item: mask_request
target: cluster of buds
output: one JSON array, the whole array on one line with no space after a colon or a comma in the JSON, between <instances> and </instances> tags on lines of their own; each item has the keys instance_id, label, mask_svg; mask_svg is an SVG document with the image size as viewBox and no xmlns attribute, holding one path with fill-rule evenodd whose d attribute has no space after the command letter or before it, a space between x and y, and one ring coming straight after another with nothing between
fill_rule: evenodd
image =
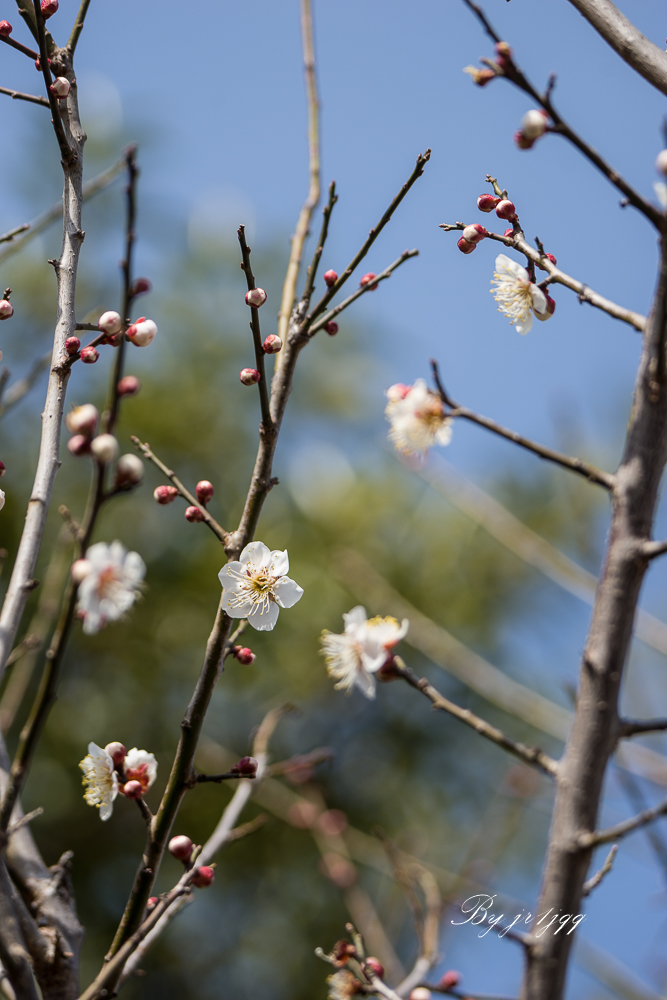
<instances>
[{"instance_id":1,"label":"cluster of buds","mask_svg":"<svg viewBox=\"0 0 667 1000\"><path fill-rule=\"evenodd\" d=\"M199 852L190 838L184 835L174 836L169 842L168 849L174 858L181 861L187 870L192 870L191 859L194 851ZM213 882L215 875L214 866L197 866L190 883L199 888L209 887ZM157 901L157 897L151 897L154 901L153 906Z\"/></svg>"},{"instance_id":2,"label":"cluster of buds","mask_svg":"<svg viewBox=\"0 0 667 1000\"><path fill-rule=\"evenodd\" d=\"M469 74L476 85L482 87L498 76L506 75L512 66L512 50L507 42L501 41L495 45L495 56L494 60L481 60L487 64L484 69L473 66L466 66L463 71Z\"/></svg>"},{"instance_id":3,"label":"cluster of buds","mask_svg":"<svg viewBox=\"0 0 667 1000\"><path fill-rule=\"evenodd\" d=\"M242 775L246 777L252 778L256 776L259 765L259 762L254 758L246 755L230 768L230 773Z\"/></svg>"},{"instance_id":4,"label":"cluster of buds","mask_svg":"<svg viewBox=\"0 0 667 1000\"><path fill-rule=\"evenodd\" d=\"M487 214L494 211L499 219L515 222L517 219L516 209L514 204L506 198L490 194L486 192L477 198L477 206L480 211ZM489 235L487 230L481 224L471 224L464 227L461 237L458 241L457 246L462 253L469 254L473 252L478 244ZM513 229L507 229L503 235L508 236L513 236Z\"/></svg>"},{"instance_id":5,"label":"cluster of buds","mask_svg":"<svg viewBox=\"0 0 667 1000\"><path fill-rule=\"evenodd\" d=\"M514 134L514 140L519 149L530 149L534 145L535 141L543 136L548 129L548 120L549 116L546 111L539 109L532 109L525 114L521 121L521 129Z\"/></svg>"},{"instance_id":6,"label":"cluster of buds","mask_svg":"<svg viewBox=\"0 0 667 1000\"><path fill-rule=\"evenodd\" d=\"M471 253L476 247L476 245L488 236L488 231L482 226L478 224L472 224L464 227L462 235L457 244L460 251L465 254Z\"/></svg>"},{"instance_id":7,"label":"cluster of buds","mask_svg":"<svg viewBox=\"0 0 667 1000\"><path fill-rule=\"evenodd\" d=\"M253 308L259 308L267 301L267 293L261 288L256 288L248 291L245 296L245 301L247 305Z\"/></svg>"},{"instance_id":8,"label":"cluster of buds","mask_svg":"<svg viewBox=\"0 0 667 1000\"><path fill-rule=\"evenodd\" d=\"M68 442L67 448L73 455L78 456L90 453L92 440L99 420L99 414L96 407L91 403L76 407L68 413L65 419L66 425L72 436Z\"/></svg>"},{"instance_id":9,"label":"cluster of buds","mask_svg":"<svg viewBox=\"0 0 667 1000\"><path fill-rule=\"evenodd\" d=\"M242 665L250 665L255 661L256 656L250 648L236 645L231 649L231 653Z\"/></svg>"},{"instance_id":10,"label":"cluster of buds","mask_svg":"<svg viewBox=\"0 0 667 1000\"><path fill-rule=\"evenodd\" d=\"M214 487L208 480L202 480L197 484L195 492L197 499L201 505L205 507L212 498L214 494ZM185 519L192 523L205 521L204 514L200 508L194 505L187 507L184 513ZM169 491L173 490L173 487L159 487L154 493L155 499L160 503L165 504L170 503L174 497ZM159 495L158 497L158 490L166 491Z\"/></svg>"}]
</instances>

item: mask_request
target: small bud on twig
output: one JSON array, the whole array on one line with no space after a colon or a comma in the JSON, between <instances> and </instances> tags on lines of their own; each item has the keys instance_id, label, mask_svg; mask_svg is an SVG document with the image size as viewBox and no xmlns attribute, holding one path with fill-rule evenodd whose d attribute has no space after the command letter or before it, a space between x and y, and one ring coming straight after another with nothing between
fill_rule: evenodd
<instances>
[{"instance_id":1,"label":"small bud on twig","mask_svg":"<svg viewBox=\"0 0 667 1000\"><path fill-rule=\"evenodd\" d=\"M203 480L198 483L195 491L198 501L205 506L212 498L214 494L214 487L209 481Z\"/></svg>"},{"instance_id":2,"label":"small bud on twig","mask_svg":"<svg viewBox=\"0 0 667 1000\"><path fill-rule=\"evenodd\" d=\"M536 109L531 109L523 117L521 121L521 130L526 139L534 141L542 136L546 132L548 124L548 115L545 111Z\"/></svg>"},{"instance_id":3,"label":"small bud on twig","mask_svg":"<svg viewBox=\"0 0 667 1000\"><path fill-rule=\"evenodd\" d=\"M370 272L362 276L360 280L360 287L364 287L367 285L369 286L369 290L376 290L378 287L378 283L370 284L376 277L376 273Z\"/></svg>"},{"instance_id":4,"label":"small bud on twig","mask_svg":"<svg viewBox=\"0 0 667 1000\"><path fill-rule=\"evenodd\" d=\"M282 348L282 341L280 337L274 334L270 334L265 339L262 346L265 353L270 354L277 354Z\"/></svg>"},{"instance_id":5,"label":"small bud on twig","mask_svg":"<svg viewBox=\"0 0 667 1000\"><path fill-rule=\"evenodd\" d=\"M99 329L108 335L113 335L121 331L122 323L121 318L118 312L112 311L110 310L105 312L99 317L98 324Z\"/></svg>"},{"instance_id":6,"label":"small bud on twig","mask_svg":"<svg viewBox=\"0 0 667 1000\"><path fill-rule=\"evenodd\" d=\"M252 757L246 756L239 761L238 763L233 765L230 769L231 772L250 776L256 774L259 766L258 761Z\"/></svg>"},{"instance_id":7,"label":"small bud on twig","mask_svg":"<svg viewBox=\"0 0 667 1000\"><path fill-rule=\"evenodd\" d=\"M119 791L127 797L131 799L138 799L142 798L143 792L143 787L140 781L136 780L131 780L119 787Z\"/></svg>"},{"instance_id":8,"label":"small bud on twig","mask_svg":"<svg viewBox=\"0 0 667 1000\"><path fill-rule=\"evenodd\" d=\"M87 346L81 349L80 358L83 363L88 364L95 364L99 358L99 353L95 347L91 346Z\"/></svg>"},{"instance_id":9,"label":"small bud on twig","mask_svg":"<svg viewBox=\"0 0 667 1000\"><path fill-rule=\"evenodd\" d=\"M0 461L0 477L4 476L6 472L6 467L4 462Z\"/></svg>"},{"instance_id":10,"label":"small bud on twig","mask_svg":"<svg viewBox=\"0 0 667 1000\"><path fill-rule=\"evenodd\" d=\"M255 660L256 656L249 647L242 647L237 645L233 647L232 654L242 665L251 665Z\"/></svg>"},{"instance_id":11,"label":"small bud on twig","mask_svg":"<svg viewBox=\"0 0 667 1000\"><path fill-rule=\"evenodd\" d=\"M510 221L513 221L516 216L516 211L515 206L511 201L504 199L496 206L496 214L499 218Z\"/></svg>"},{"instance_id":12,"label":"small bud on twig","mask_svg":"<svg viewBox=\"0 0 667 1000\"><path fill-rule=\"evenodd\" d=\"M64 77L57 77L52 85L50 85L50 90L57 98L62 99L66 98L70 91L70 82Z\"/></svg>"},{"instance_id":13,"label":"small bud on twig","mask_svg":"<svg viewBox=\"0 0 667 1000\"><path fill-rule=\"evenodd\" d=\"M266 302L267 294L262 288L256 288L248 291L245 296L245 301L248 306L255 308L259 308Z\"/></svg>"},{"instance_id":14,"label":"small bud on twig","mask_svg":"<svg viewBox=\"0 0 667 1000\"><path fill-rule=\"evenodd\" d=\"M125 759L127 752L125 746L117 740L106 745L105 750L113 760L114 764L118 766L122 764Z\"/></svg>"},{"instance_id":15,"label":"small bud on twig","mask_svg":"<svg viewBox=\"0 0 667 1000\"><path fill-rule=\"evenodd\" d=\"M468 254L472 252L476 249L476 244L469 242L462 237L458 240L457 245L460 251L465 254Z\"/></svg>"},{"instance_id":16,"label":"small bud on twig","mask_svg":"<svg viewBox=\"0 0 667 1000\"><path fill-rule=\"evenodd\" d=\"M178 495L178 491L175 487L167 485L158 486L154 491L153 496L157 503L161 505L166 505L171 503Z\"/></svg>"},{"instance_id":17,"label":"small bud on twig","mask_svg":"<svg viewBox=\"0 0 667 1000\"><path fill-rule=\"evenodd\" d=\"M137 377L130 375L122 377L117 386L117 392L119 396L128 396L137 394L141 388L140 380Z\"/></svg>"},{"instance_id":18,"label":"small bud on twig","mask_svg":"<svg viewBox=\"0 0 667 1000\"><path fill-rule=\"evenodd\" d=\"M147 901L146 905L148 910L152 910L157 904L160 898L156 896L151 896Z\"/></svg>"},{"instance_id":19,"label":"small bud on twig","mask_svg":"<svg viewBox=\"0 0 667 1000\"><path fill-rule=\"evenodd\" d=\"M89 560L83 558L75 560L71 567L70 572L71 578L73 583L78 586L92 569L92 565Z\"/></svg>"},{"instance_id":20,"label":"small bud on twig","mask_svg":"<svg viewBox=\"0 0 667 1000\"><path fill-rule=\"evenodd\" d=\"M76 434L67 442L67 447L71 454L78 457L90 453L90 438L81 434Z\"/></svg>"},{"instance_id":21,"label":"small bud on twig","mask_svg":"<svg viewBox=\"0 0 667 1000\"><path fill-rule=\"evenodd\" d=\"M462 978L460 973L454 970L448 970L443 975L437 985L442 990L453 988L459 984Z\"/></svg>"},{"instance_id":22,"label":"small bud on twig","mask_svg":"<svg viewBox=\"0 0 667 1000\"><path fill-rule=\"evenodd\" d=\"M0 23L0 37L9 37L13 30L12 25L6 20L2 20Z\"/></svg>"},{"instance_id":23,"label":"small bud on twig","mask_svg":"<svg viewBox=\"0 0 667 1000\"><path fill-rule=\"evenodd\" d=\"M72 336L67 338L65 342L65 348L68 354L72 355L76 354L79 350L81 345L80 339L76 336Z\"/></svg>"},{"instance_id":24,"label":"small bud on twig","mask_svg":"<svg viewBox=\"0 0 667 1000\"><path fill-rule=\"evenodd\" d=\"M152 320L141 317L128 328L127 333L128 338L136 347L143 347L151 344L158 331L157 325Z\"/></svg>"},{"instance_id":25,"label":"small bud on twig","mask_svg":"<svg viewBox=\"0 0 667 1000\"><path fill-rule=\"evenodd\" d=\"M369 956L362 965L363 972L368 972L376 976L383 980L385 972L384 968L377 958Z\"/></svg>"},{"instance_id":26,"label":"small bud on twig","mask_svg":"<svg viewBox=\"0 0 667 1000\"><path fill-rule=\"evenodd\" d=\"M185 519L192 523L204 521L204 516L200 509L193 505L187 507L184 513Z\"/></svg>"},{"instance_id":27,"label":"small bud on twig","mask_svg":"<svg viewBox=\"0 0 667 1000\"><path fill-rule=\"evenodd\" d=\"M411 992L409 996L409 1000L431 1000L432 995L430 990L425 987L415 987Z\"/></svg>"},{"instance_id":28,"label":"small bud on twig","mask_svg":"<svg viewBox=\"0 0 667 1000\"><path fill-rule=\"evenodd\" d=\"M41 0L40 6L42 15L45 20L49 19L52 15L56 13L59 7L59 0Z\"/></svg>"},{"instance_id":29,"label":"small bud on twig","mask_svg":"<svg viewBox=\"0 0 667 1000\"><path fill-rule=\"evenodd\" d=\"M249 368L245 368L241 370L239 377L242 384L249 386L257 383L261 377L260 373L255 369Z\"/></svg>"},{"instance_id":30,"label":"small bud on twig","mask_svg":"<svg viewBox=\"0 0 667 1000\"><path fill-rule=\"evenodd\" d=\"M338 279L338 275L332 268L324 273L323 278L327 287L332 287Z\"/></svg>"},{"instance_id":31,"label":"small bud on twig","mask_svg":"<svg viewBox=\"0 0 667 1000\"><path fill-rule=\"evenodd\" d=\"M76 433L90 436L94 433L99 417L98 409L91 403L76 407L67 414L65 420L68 430L72 433Z\"/></svg>"},{"instance_id":32,"label":"small bud on twig","mask_svg":"<svg viewBox=\"0 0 667 1000\"><path fill-rule=\"evenodd\" d=\"M142 481L144 474L144 467L143 463L139 457L132 453L128 453L121 456L118 461L116 466L114 483L116 487L121 487L138 485Z\"/></svg>"},{"instance_id":33,"label":"small bud on twig","mask_svg":"<svg viewBox=\"0 0 667 1000\"><path fill-rule=\"evenodd\" d=\"M465 227L462 233L462 239L469 243L477 244L478 243L485 238L488 234L487 230L482 226L478 224L473 224Z\"/></svg>"},{"instance_id":34,"label":"small bud on twig","mask_svg":"<svg viewBox=\"0 0 667 1000\"><path fill-rule=\"evenodd\" d=\"M484 193L477 198L477 205L479 210L485 213L489 213L494 210L501 200L500 198L490 194Z\"/></svg>"},{"instance_id":35,"label":"small bud on twig","mask_svg":"<svg viewBox=\"0 0 667 1000\"><path fill-rule=\"evenodd\" d=\"M339 325L334 320L330 320L324 327L325 331L331 336L335 336L339 330Z\"/></svg>"},{"instance_id":36,"label":"small bud on twig","mask_svg":"<svg viewBox=\"0 0 667 1000\"><path fill-rule=\"evenodd\" d=\"M168 845L169 853L175 858L184 862L189 862L193 847L193 841L188 837L184 835L178 835L171 838Z\"/></svg>"},{"instance_id":37,"label":"small bud on twig","mask_svg":"<svg viewBox=\"0 0 667 1000\"><path fill-rule=\"evenodd\" d=\"M133 298L141 294L149 293L152 289L152 285L149 279L141 277L134 280L129 289L129 295Z\"/></svg>"},{"instance_id":38,"label":"small bud on twig","mask_svg":"<svg viewBox=\"0 0 667 1000\"><path fill-rule=\"evenodd\" d=\"M11 317L14 313L14 309L10 301L6 299L0 299L0 321L5 320Z\"/></svg>"},{"instance_id":39,"label":"small bud on twig","mask_svg":"<svg viewBox=\"0 0 667 1000\"><path fill-rule=\"evenodd\" d=\"M656 159L655 166L657 171L661 173L667 177L667 148L659 153Z\"/></svg>"},{"instance_id":40,"label":"small bud on twig","mask_svg":"<svg viewBox=\"0 0 667 1000\"><path fill-rule=\"evenodd\" d=\"M210 886L214 880L215 873L213 868L208 866L201 866L196 869L196 873L192 879L191 884L199 888L202 888Z\"/></svg>"},{"instance_id":41,"label":"small bud on twig","mask_svg":"<svg viewBox=\"0 0 667 1000\"><path fill-rule=\"evenodd\" d=\"M93 455L100 464L107 464L113 461L117 458L119 449L117 440L112 434L104 433L94 438L90 445L90 449Z\"/></svg>"}]
</instances>

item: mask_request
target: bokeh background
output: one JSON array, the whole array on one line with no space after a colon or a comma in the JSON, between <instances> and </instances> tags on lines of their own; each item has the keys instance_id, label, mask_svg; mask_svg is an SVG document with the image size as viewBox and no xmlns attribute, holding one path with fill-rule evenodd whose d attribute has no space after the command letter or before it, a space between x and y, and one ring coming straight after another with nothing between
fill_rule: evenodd
<instances>
[{"instance_id":1,"label":"bokeh background","mask_svg":"<svg viewBox=\"0 0 667 1000\"><path fill-rule=\"evenodd\" d=\"M250 668L229 661L207 721L199 766L212 769L250 750L252 731L269 707L287 699L298 709L282 721L271 744L275 761L327 745L333 761L281 782L272 802L251 803L244 818L267 813L266 825L221 853L216 884L181 914L126 989L127 997L325 997L327 968L313 954L342 936L351 886L381 914L389 944L381 958L410 967L416 948L408 906L390 875L377 828L434 872L445 896L438 974L457 967L469 992L517 995L521 957L512 943L456 925L457 874L494 893L511 917L534 904L549 820L551 789L400 684L381 686L376 703L334 691L317 650L321 629L341 630L343 613L362 600L370 613L387 613L390 589L513 679L569 709L590 609L507 550L424 480L424 472L452 481L447 466L407 467L387 447L383 389L428 374L428 357L437 357L454 398L522 432L613 468L622 446L640 344L638 334L557 290L557 315L522 339L498 313L489 291L496 248L485 243L466 258L437 226L443 221L486 221L474 207L486 173L495 174L518 206L528 237L539 236L565 269L626 306L647 312L655 277L655 239L647 224L562 139L547 136L530 151L517 151L511 137L529 103L500 80L481 91L460 71L492 48L469 12L457 2L314 1L322 114L323 182L336 178L339 196L322 265L341 271L427 146L432 162L362 266L378 272L408 246L421 252L342 319L337 338L318 337L303 355L274 469L281 481L267 502L257 537L290 553L291 572L306 594L270 634L247 637L258 658ZM238 369L252 361L235 228L247 225L255 272L270 297L261 315L264 335L273 329L290 236L308 181L298 2L198 5L119 0L92 3L76 57L89 178L116 160L127 141L138 141L141 170L137 271L150 277L155 290L138 304L161 328L153 347L128 358L144 389L124 406L118 436L125 451L136 433L191 485L206 477L217 487L211 510L226 527L236 523L256 443L257 398L238 382ZM107 825L83 801L78 766L88 742L118 740L156 752L161 770L149 804L158 802L218 599L222 550L204 526L185 523L181 504L160 509L150 497L159 475L148 468L144 485L103 512L96 539L120 538L148 564L146 595L125 622L71 643L63 684L26 791L25 807L45 807L32 828L49 864L70 848L80 916L87 928L83 976L94 976L122 909L144 841L140 816L123 800ZM554 70L560 111L649 198L665 101L617 58L565 0L490 0L486 11L538 85ZM645 833L624 842L612 874L589 900L568 988L570 1000L665 996L666 876ZM457 425L446 459L591 572L598 567L608 518L604 495L471 426ZM6 100L3 106L2 232L33 217L59 197L60 171L55 141L42 109ZM14 289L15 318L1 329L5 365L19 378L49 346L54 318L54 280L46 259L59 253L58 226L1 264L3 282ZM122 185L118 182L85 206L78 318L117 307L123 219ZM2 458L8 468L0 544L15 552L36 455L45 378L1 423ZM402 646L405 660L447 694L529 743L557 753L559 742L486 700L409 642ZM65 449L38 577L58 591L59 503L81 514L91 470ZM634 715L665 713L664 654L636 643L624 702ZM327 871L297 796L347 816L348 868ZM187 800L175 829L202 841L234 791L225 785L197 788ZM111 357L107 351L94 368L75 366L69 400L103 405ZM3 46L1 84L36 92L40 83L29 60ZM16 711L7 687L0 710L12 746L34 688L27 656L14 670L29 686ZM629 0L623 10L656 44L666 35L661 5ZM611 824L635 811L613 769L602 819ZM666 570L656 565L646 585L642 606L665 619ZM79 4L63 0L52 31L64 41ZM640 782L632 790L652 803L665 793L657 783ZM29 43L10 0L0 0L0 12ZM24 619L27 634L43 612L37 592ZM179 873L167 858L158 885L164 891ZM645 745L665 752L663 737L651 736ZM667 532L664 510L655 532Z\"/></svg>"}]
</instances>

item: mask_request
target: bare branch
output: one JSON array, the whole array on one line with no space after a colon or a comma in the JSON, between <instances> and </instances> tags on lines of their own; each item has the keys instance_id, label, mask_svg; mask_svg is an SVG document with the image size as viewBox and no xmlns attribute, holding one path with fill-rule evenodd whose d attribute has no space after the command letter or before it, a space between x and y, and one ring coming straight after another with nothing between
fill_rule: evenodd
<instances>
[{"instance_id":1,"label":"bare branch","mask_svg":"<svg viewBox=\"0 0 667 1000\"><path fill-rule=\"evenodd\" d=\"M667 553L667 541L652 541L644 543L642 551L643 556L648 559L653 559Z\"/></svg>"},{"instance_id":2,"label":"bare branch","mask_svg":"<svg viewBox=\"0 0 667 1000\"><path fill-rule=\"evenodd\" d=\"M250 327L252 332L256 363L256 368L260 375L258 385L262 418L262 422L266 428L271 428L273 424L271 416L268 390L265 369L265 353L263 349L259 317L259 308L249 305L251 316ZM251 251L246 242L244 225L238 228L238 237L242 253L242 262L241 267L246 277L248 291L254 290L256 286L254 275L250 263L250 255Z\"/></svg>"},{"instance_id":3,"label":"bare branch","mask_svg":"<svg viewBox=\"0 0 667 1000\"><path fill-rule=\"evenodd\" d=\"M44 80L49 104L51 110L53 127L60 149L63 165L71 168L79 157L79 149L71 146L63 124L58 98L51 90L52 79L44 18L41 11L40 0L33 0L33 4L38 35L39 47L39 62ZM74 78L68 82L76 89L76 81ZM72 75L70 62L70 75Z\"/></svg>"},{"instance_id":4,"label":"bare branch","mask_svg":"<svg viewBox=\"0 0 667 1000\"><path fill-rule=\"evenodd\" d=\"M602 867L588 880L584 884L582 892L583 897L587 896L601 883L604 878L612 869L614 860L618 850L618 845L613 845Z\"/></svg>"},{"instance_id":5,"label":"bare branch","mask_svg":"<svg viewBox=\"0 0 667 1000\"><path fill-rule=\"evenodd\" d=\"M11 884L5 865L4 858L0 858L0 959L18 998L22 1000L42 1000L33 974L29 955L25 947L21 931L13 905Z\"/></svg>"},{"instance_id":6,"label":"bare branch","mask_svg":"<svg viewBox=\"0 0 667 1000\"><path fill-rule=\"evenodd\" d=\"M33 95L2 87L0 87L0 93L8 96L15 100L19 100L37 104L49 108L50 106L49 101L43 97Z\"/></svg>"},{"instance_id":7,"label":"bare branch","mask_svg":"<svg viewBox=\"0 0 667 1000\"><path fill-rule=\"evenodd\" d=\"M301 301L301 306L304 311L308 309L314 288L314 282L328 234L328 228L333 208L338 200L335 191L335 181L332 181L329 187L329 195L327 204L323 210L323 216L321 229L316 248L312 259L311 264L307 270L307 278Z\"/></svg>"},{"instance_id":8,"label":"bare branch","mask_svg":"<svg viewBox=\"0 0 667 1000\"><path fill-rule=\"evenodd\" d=\"M661 803L640 813L634 817L609 828L589 833L583 833L577 838L576 846L581 849L586 850L599 845L620 839L630 833L652 822L661 816L667 814L667 799L664 799Z\"/></svg>"},{"instance_id":9,"label":"bare branch","mask_svg":"<svg viewBox=\"0 0 667 1000\"><path fill-rule=\"evenodd\" d=\"M625 719L621 720L621 725L620 738L627 738L632 736L654 732L663 731L667 729L667 719L663 718L655 718L657 719L637 720L633 720Z\"/></svg>"},{"instance_id":10,"label":"bare branch","mask_svg":"<svg viewBox=\"0 0 667 1000\"><path fill-rule=\"evenodd\" d=\"M0 39L3 43L7 44L26 55L33 60L37 60L39 57L39 53L6 35L1 35Z\"/></svg>"},{"instance_id":11,"label":"bare branch","mask_svg":"<svg viewBox=\"0 0 667 1000\"><path fill-rule=\"evenodd\" d=\"M26 376L16 381L2 396L0 402L0 419L9 410L19 402L32 388L41 374L48 366L51 359L51 354L47 353L36 361Z\"/></svg>"},{"instance_id":12,"label":"bare branch","mask_svg":"<svg viewBox=\"0 0 667 1000\"><path fill-rule=\"evenodd\" d=\"M83 28L86 16L91 0L82 0L67 46L73 56L75 50Z\"/></svg>"},{"instance_id":13,"label":"bare branch","mask_svg":"<svg viewBox=\"0 0 667 1000\"><path fill-rule=\"evenodd\" d=\"M26 223L18 226L4 234L5 235L0 236L0 243L6 242L10 242L14 240L16 236L26 231L30 228L30 225Z\"/></svg>"}]
</instances>

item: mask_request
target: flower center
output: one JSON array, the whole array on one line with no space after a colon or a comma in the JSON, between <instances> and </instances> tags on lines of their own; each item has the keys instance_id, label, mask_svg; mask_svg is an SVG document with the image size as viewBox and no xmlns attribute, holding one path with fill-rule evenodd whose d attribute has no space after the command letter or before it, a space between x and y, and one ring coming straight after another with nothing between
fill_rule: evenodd
<instances>
[{"instance_id":1,"label":"flower center","mask_svg":"<svg viewBox=\"0 0 667 1000\"><path fill-rule=\"evenodd\" d=\"M273 588L279 577L271 575L267 569L255 569L249 564L244 573L235 573L234 575L238 581L235 595L230 601L230 607L240 607L249 601L261 608L260 614L268 613L271 602L275 600Z\"/></svg>"},{"instance_id":2,"label":"flower center","mask_svg":"<svg viewBox=\"0 0 667 1000\"><path fill-rule=\"evenodd\" d=\"M108 566L99 574L97 588L99 598L102 599L107 596L114 587L117 582L117 577L116 568L113 566Z\"/></svg>"}]
</instances>

